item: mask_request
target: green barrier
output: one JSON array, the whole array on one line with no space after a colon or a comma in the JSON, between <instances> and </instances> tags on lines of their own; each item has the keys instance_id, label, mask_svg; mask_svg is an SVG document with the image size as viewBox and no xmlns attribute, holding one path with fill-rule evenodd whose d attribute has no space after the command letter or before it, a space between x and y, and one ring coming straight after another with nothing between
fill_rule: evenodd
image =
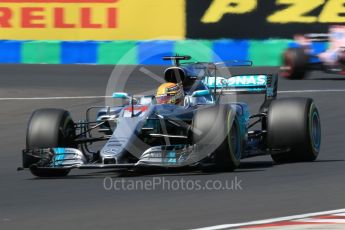
<instances>
[{"instance_id":1,"label":"green barrier","mask_svg":"<svg viewBox=\"0 0 345 230\"><path fill-rule=\"evenodd\" d=\"M98 54L98 64L136 64L138 63L137 58L137 51L136 42L134 41L114 41L112 42L101 42L99 43Z\"/></svg>"},{"instance_id":2,"label":"green barrier","mask_svg":"<svg viewBox=\"0 0 345 230\"><path fill-rule=\"evenodd\" d=\"M249 46L249 59L253 61L253 65L256 66L277 66L281 65L282 59L282 54L284 51L288 46L289 42L291 42L291 40L267 40L261 41L255 40L251 40Z\"/></svg>"},{"instance_id":3,"label":"green barrier","mask_svg":"<svg viewBox=\"0 0 345 230\"><path fill-rule=\"evenodd\" d=\"M213 61L212 41L208 40L179 40L175 42L174 53L181 55L189 55L193 56L191 61L196 61L209 62Z\"/></svg>"},{"instance_id":4,"label":"green barrier","mask_svg":"<svg viewBox=\"0 0 345 230\"><path fill-rule=\"evenodd\" d=\"M60 45L60 41L28 41L22 43L22 49L21 53L22 57L22 63L33 64L37 64L41 63L48 64L60 64L60 52L61 54Z\"/></svg>"}]
</instances>

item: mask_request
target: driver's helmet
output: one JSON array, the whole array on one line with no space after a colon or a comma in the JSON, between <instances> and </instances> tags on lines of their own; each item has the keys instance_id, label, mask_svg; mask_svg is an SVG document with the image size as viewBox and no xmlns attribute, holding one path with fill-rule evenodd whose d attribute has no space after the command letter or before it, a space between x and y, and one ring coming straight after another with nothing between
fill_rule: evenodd
<instances>
[{"instance_id":1,"label":"driver's helmet","mask_svg":"<svg viewBox=\"0 0 345 230\"><path fill-rule=\"evenodd\" d=\"M169 83L164 83L159 86L159 87L156 94L156 100L158 104L179 104L183 103L184 95L184 93L183 88L181 84Z\"/></svg>"}]
</instances>

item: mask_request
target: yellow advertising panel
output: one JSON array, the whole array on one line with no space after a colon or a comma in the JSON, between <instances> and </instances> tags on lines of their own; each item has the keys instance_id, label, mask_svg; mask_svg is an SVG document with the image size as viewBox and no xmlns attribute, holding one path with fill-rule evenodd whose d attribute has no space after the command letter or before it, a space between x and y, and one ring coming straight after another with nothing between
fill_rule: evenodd
<instances>
[{"instance_id":1,"label":"yellow advertising panel","mask_svg":"<svg viewBox=\"0 0 345 230\"><path fill-rule=\"evenodd\" d=\"M183 39L185 36L185 0L0 0L0 39L29 40L126 40L161 39Z\"/></svg>"}]
</instances>

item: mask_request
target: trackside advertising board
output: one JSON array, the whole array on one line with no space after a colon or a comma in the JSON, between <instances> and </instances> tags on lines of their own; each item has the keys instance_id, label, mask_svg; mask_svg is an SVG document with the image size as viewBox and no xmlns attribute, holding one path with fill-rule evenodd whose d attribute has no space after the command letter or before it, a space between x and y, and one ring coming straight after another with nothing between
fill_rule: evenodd
<instances>
[{"instance_id":1,"label":"trackside advertising board","mask_svg":"<svg viewBox=\"0 0 345 230\"><path fill-rule=\"evenodd\" d=\"M296 33L327 32L329 24L345 24L345 0L0 0L0 39L17 40L143 40L151 39L160 40L177 40L186 38L197 39L219 39L223 38L244 39L290 38Z\"/></svg>"},{"instance_id":2,"label":"trackside advertising board","mask_svg":"<svg viewBox=\"0 0 345 230\"><path fill-rule=\"evenodd\" d=\"M316 33L327 32L330 24L341 24L345 23L345 0L187 0L187 37L190 38L216 39L220 38L253 39L278 38L290 38L297 33Z\"/></svg>"},{"instance_id":3,"label":"trackside advertising board","mask_svg":"<svg viewBox=\"0 0 345 230\"><path fill-rule=\"evenodd\" d=\"M165 39L181 39L185 37L185 4L184 0L77 0L0 0L0 39L19 40L126 40L140 40L156 38Z\"/></svg>"}]
</instances>

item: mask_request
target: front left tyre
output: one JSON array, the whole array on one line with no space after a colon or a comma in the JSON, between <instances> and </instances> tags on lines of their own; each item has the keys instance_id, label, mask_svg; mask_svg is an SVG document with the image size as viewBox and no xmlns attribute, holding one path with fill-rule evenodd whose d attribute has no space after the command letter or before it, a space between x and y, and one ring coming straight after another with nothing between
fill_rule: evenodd
<instances>
[{"instance_id":1,"label":"front left tyre","mask_svg":"<svg viewBox=\"0 0 345 230\"><path fill-rule=\"evenodd\" d=\"M53 109L50 108L46 109L41 109L34 111L29 120L27 128L26 141L26 149L42 149L58 147L76 147L74 140L76 132L74 123L68 111L61 109ZM40 168L35 165L36 162L23 162L27 165L31 165L30 170L32 174L38 177L57 177L66 176L70 170L68 169Z\"/></svg>"}]
</instances>

